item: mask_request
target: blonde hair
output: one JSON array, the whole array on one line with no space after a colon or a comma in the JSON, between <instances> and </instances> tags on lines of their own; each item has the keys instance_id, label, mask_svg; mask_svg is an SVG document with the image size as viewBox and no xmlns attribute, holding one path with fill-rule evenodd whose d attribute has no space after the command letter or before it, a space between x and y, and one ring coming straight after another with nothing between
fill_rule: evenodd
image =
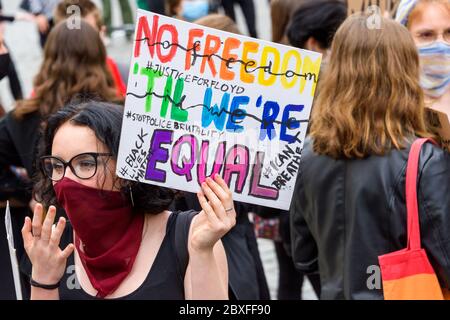
<instances>
[{"instance_id":1,"label":"blonde hair","mask_svg":"<svg viewBox=\"0 0 450 320\"><path fill-rule=\"evenodd\" d=\"M450 13L450 1L448 0L419 0L415 7L412 10L409 15L407 25L406 25L408 29L409 29L413 21L418 17L422 15L424 7L427 5L432 4L436 4L441 5L447 8L447 9Z\"/></svg>"},{"instance_id":2,"label":"blonde hair","mask_svg":"<svg viewBox=\"0 0 450 320\"><path fill-rule=\"evenodd\" d=\"M435 137L427 128L424 118L424 97L419 82L419 60L417 50L413 40L407 29L394 21L381 17L381 29L369 29L366 24L368 16L361 14L350 16L339 28L332 43L330 62L324 74L316 103L312 111L310 135L313 139L313 146L316 153L330 156L334 158L362 158L372 154L381 155L393 148L399 149L404 147L407 139L415 135L425 137Z\"/></svg>"}]
</instances>

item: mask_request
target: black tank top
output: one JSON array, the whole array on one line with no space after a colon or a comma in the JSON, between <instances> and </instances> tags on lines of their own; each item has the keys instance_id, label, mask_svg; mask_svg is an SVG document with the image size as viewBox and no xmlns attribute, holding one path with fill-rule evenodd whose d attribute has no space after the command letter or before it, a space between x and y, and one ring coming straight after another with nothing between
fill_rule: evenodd
<instances>
[{"instance_id":1,"label":"black tank top","mask_svg":"<svg viewBox=\"0 0 450 320\"><path fill-rule=\"evenodd\" d=\"M145 280L136 290L129 294L119 298L114 298L117 300L184 300L184 275L186 270L178 260L175 248L175 223L179 214L184 214L181 212L174 212L170 214L167 223L166 234L158 251L152 266ZM74 254L72 254L67 261L66 271L60 283L59 293L61 300L86 300L99 299L85 292L81 287L75 273ZM65 248L69 243L73 243L73 230L69 222L60 243L60 248Z\"/></svg>"}]
</instances>

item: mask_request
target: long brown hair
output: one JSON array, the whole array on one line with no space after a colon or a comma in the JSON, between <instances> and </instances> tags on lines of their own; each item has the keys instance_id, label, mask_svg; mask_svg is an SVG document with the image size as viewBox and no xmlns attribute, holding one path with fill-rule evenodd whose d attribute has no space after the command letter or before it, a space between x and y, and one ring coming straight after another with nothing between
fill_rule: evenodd
<instances>
[{"instance_id":1,"label":"long brown hair","mask_svg":"<svg viewBox=\"0 0 450 320\"><path fill-rule=\"evenodd\" d=\"M39 72L34 80L34 94L30 99L18 101L14 113L17 118L21 118L30 113L38 111L44 119L77 96L94 97L100 100L115 102L120 102L112 77L106 64L106 50L97 31L83 20L79 29L69 29L66 23L62 20L50 33L44 49L44 59Z\"/></svg>"},{"instance_id":2,"label":"long brown hair","mask_svg":"<svg viewBox=\"0 0 450 320\"><path fill-rule=\"evenodd\" d=\"M419 60L417 50L413 40L407 29L394 21L380 17L381 24L379 29L370 29L367 23L368 16L359 14L348 18L338 30L332 44L330 62L324 74L316 103L312 111L310 135L313 139L313 148L316 153L330 156L334 158L361 158L371 154L382 155L393 148L400 149L404 147L408 139L414 136L435 137L428 129L424 117L424 97L419 82Z\"/></svg>"},{"instance_id":3,"label":"long brown hair","mask_svg":"<svg viewBox=\"0 0 450 320\"><path fill-rule=\"evenodd\" d=\"M61 21L70 17L71 15L69 8L74 5L78 7L80 11L81 18L85 18L89 15L93 15L97 29L101 30L104 24L102 19L100 10L94 2L90 0L63 0L59 2L55 9L53 18L55 23L59 23Z\"/></svg>"}]
</instances>

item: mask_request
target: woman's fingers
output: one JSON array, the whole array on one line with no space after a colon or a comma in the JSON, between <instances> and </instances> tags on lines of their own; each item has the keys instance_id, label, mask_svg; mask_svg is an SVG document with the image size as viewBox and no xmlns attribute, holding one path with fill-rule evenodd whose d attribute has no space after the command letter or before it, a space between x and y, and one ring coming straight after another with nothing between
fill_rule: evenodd
<instances>
[{"instance_id":1,"label":"woman's fingers","mask_svg":"<svg viewBox=\"0 0 450 320\"><path fill-rule=\"evenodd\" d=\"M229 200L228 195L222 186L221 186L212 179L209 176L206 180L206 181L208 185L214 192L217 197L223 202L227 201Z\"/></svg>"},{"instance_id":2,"label":"woman's fingers","mask_svg":"<svg viewBox=\"0 0 450 320\"><path fill-rule=\"evenodd\" d=\"M32 222L32 232L33 236L38 238L41 236L42 224L43 208L42 204L39 203L35 205L34 210Z\"/></svg>"},{"instance_id":3,"label":"woman's fingers","mask_svg":"<svg viewBox=\"0 0 450 320\"><path fill-rule=\"evenodd\" d=\"M213 209L211 206L208 202L203 192L198 192L197 194L199 201L200 204L203 210L206 214L211 222L214 224L216 224L220 223L220 222Z\"/></svg>"},{"instance_id":4,"label":"woman's fingers","mask_svg":"<svg viewBox=\"0 0 450 320\"><path fill-rule=\"evenodd\" d=\"M228 221L229 218L233 220L235 217L236 213L234 209L234 204L231 191L225 181L217 174L214 175L214 180L207 178L208 185L220 199L224 211L219 210L216 213L222 221Z\"/></svg>"},{"instance_id":5,"label":"woman's fingers","mask_svg":"<svg viewBox=\"0 0 450 320\"><path fill-rule=\"evenodd\" d=\"M202 186L202 190L203 192L206 196L209 201L210 204L214 210L215 215L221 220L226 219L226 214L224 206L222 202L213 191L209 186L209 184L203 182Z\"/></svg>"},{"instance_id":6,"label":"woman's fingers","mask_svg":"<svg viewBox=\"0 0 450 320\"><path fill-rule=\"evenodd\" d=\"M56 213L56 209L54 206L50 206L46 215L44 222L42 226L41 235L41 239L45 241L49 241L52 233L52 227Z\"/></svg>"},{"instance_id":7,"label":"woman's fingers","mask_svg":"<svg viewBox=\"0 0 450 320\"><path fill-rule=\"evenodd\" d=\"M33 242L33 236L31 232L32 230L32 226L31 219L28 217L26 217L25 220L22 230L21 229L24 245L24 247L26 251L30 248Z\"/></svg>"},{"instance_id":8,"label":"woman's fingers","mask_svg":"<svg viewBox=\"0 0 450 320\"><path fill-rule=\"evenodd\" d=\"M231 193L222 178L216 176L214 182L211 178L207 178L206 182L203 182L201 186L201 191L197 193L197 195L205 217L207 217L209 223L208 232L210 234L206 242L215 242L213 243L206 243L203 245L214 245L216 241L228 232L235 224L235 214L234 209L228 214L225 208L234 208L232 198Z\"/></svg>"},{"instance_id":9,"label":"woman's fingers","mask_svg":"<svg viewBox=\"0 0 450 320\"><path fill-rule=\"evenodd\" d=\"M228 187L228 186L224 180L217 174L215 174L214 179L214 181L210 179L210 185L216 193L216 195L217 195L219 191L215 191L220 189L220 195L219 197L225 209L225 215L227 215L220 218L224 219L231 214L236 214L235 210L234 209L234 204L232 196L232 193Z\"/></svg>"},{"instance_id":10,"label":"woman's fingers","mask_svg":"<svg viewBox=\"0 0 450 320\"><path fill-rule=\"evenodd\" d=\"M65 218L61 217L60 217L56 226L52 231L50 239L50 243L56 246L59 246L60 240L64 230L66 223L66 222Z\"/></svg>"},{"instance_id":11,"label":"woman's fingers","mask_svg":"<svg viewBox=\"0 0 450 320\"><path fill-rule=\"evenodd\" d=\"M72 253L74 250L74 245L72 244L68 244L70 245L67 245L65 249L61 252L61 257L66 260Z\"/></svg>"},{"instance_id":12,"label":"woman's fingers","mask_svg":"<svg viewBox=\"0 0 450 320\"><path fill-rule=\"evenodd\" d=\"M234 204L233 200L232 193L228 186L221 176L215 173L214 180L222 189L222 196L221 200L224 205L226 210L232 208L234 213ZM230 211L226 212L230 214Z\"/></svg>"},{"instance_id":13,"label":"woman's fingers","mask_svg":"<svg viewBox=\"0 0 450 320\"><path fill-rule=\"evenodd\" d=\"M220 186L221 186L224 191L227 195L231 197L231 191L226 183L220 175L216 174L215 173L214 180Z\"/></svg>"}]
</instances>

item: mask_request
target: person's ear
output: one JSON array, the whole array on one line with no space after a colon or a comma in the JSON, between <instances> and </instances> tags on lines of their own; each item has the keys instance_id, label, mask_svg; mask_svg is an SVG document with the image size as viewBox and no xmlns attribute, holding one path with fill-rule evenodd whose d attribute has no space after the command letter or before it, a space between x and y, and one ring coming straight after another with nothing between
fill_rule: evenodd
<instances>
[{"instance_id":1,"label":"person's ear","mask_svg":"<svg viewBox=\"0 0 450 320\"><path fill-rule=\"evenodd\" d=\"M314 38L313 37L309 37L305 44L305 49L312 51L318 52L323 54L325 51L320 45L318 41Z\"/></svg>"}]
</instances>

